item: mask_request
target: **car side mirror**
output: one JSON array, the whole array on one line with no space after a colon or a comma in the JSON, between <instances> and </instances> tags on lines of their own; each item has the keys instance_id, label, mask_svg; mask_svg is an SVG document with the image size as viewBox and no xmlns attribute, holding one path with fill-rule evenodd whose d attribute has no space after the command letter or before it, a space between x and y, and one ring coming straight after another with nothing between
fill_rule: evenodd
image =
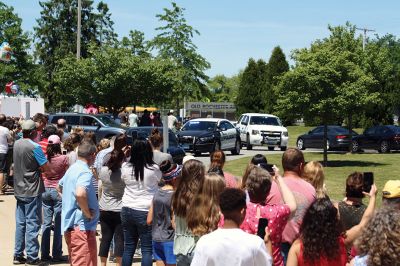
<instances>
[{"instance_id":1,"label":"car side mirror","mask_svg":"<svg viewBox=\"0 0 400 266\"><path fill-rule=\"evenodd\" d=\"M96 131L97 129L98 131L101 127L100 123L99 125L98 123Z\"/></svg>"}]
</instances>

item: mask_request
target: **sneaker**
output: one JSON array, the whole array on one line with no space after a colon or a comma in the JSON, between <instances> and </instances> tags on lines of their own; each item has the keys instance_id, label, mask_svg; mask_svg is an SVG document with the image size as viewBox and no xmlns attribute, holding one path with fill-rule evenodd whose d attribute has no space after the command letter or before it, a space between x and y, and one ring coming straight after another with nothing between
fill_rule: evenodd
<instances>
[{"instance_id":1,"label":"sneaker","mask_svg":"<svg viewBox=\"0 0 400 266\"><path fill-rule=\"evenodd\" d=\"M33 260L29 259L27 260L25 265L49 265L48 263L46 264L47 263L40 261L42 260L38 259Z\"/></svg>"},{"instance_id":2,"label":"sneaker","mask_svg":"<svg viewBox=\"0 0 400 266\"><path fill-rule=\"evenodd\" d=\"M16 265L21 264L25 264L26 260L23 256L14 256L13 260L13 264Z\"/></svg>"},{"instance_id":3,"label":"sneaker","mask_svg":"<svg viewBox=\"0 0 400 266\"><path fill-rule=\"evenodd\" d=\"M59 257L55 257L51 259L53 260L50 261L58 263L59 262L68 262L68 256L63 256Z\"/></svg>"}]
</instances>

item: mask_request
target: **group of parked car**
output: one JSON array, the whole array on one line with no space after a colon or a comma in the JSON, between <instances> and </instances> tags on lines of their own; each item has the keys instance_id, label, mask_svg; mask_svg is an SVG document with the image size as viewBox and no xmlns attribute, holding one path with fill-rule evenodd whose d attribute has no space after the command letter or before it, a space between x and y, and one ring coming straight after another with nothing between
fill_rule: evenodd
<instances>
[{"instance_id":1,"label":"group of parked car","mask_svg":"<svg viewBox=\"0 0 400 266\"><path fill-rule=\"evenodd\" d=\"M172 156L175 162L181 163L186 152L191 152L198 155L219 150L229 151L234 155L239 154L243 145L250 151L254 146L267 146L269 150L279 149L284 152L287 148L289 137L287 128L283 126L279 118L273 115L256 113L245 113L240 116L238 122L233 122L220 118L201 118L188 120L177 133L169 131L169 146L168 151ZM327 150L350 150L355 153L366 149L375 149L383 153L400 149L400 127L391 125L381 126L376 126L366 129L362 135L343 127L330 125L327 132ZM110 115L98 115L75 113L61 113L49 115L50 123L56 123L58 119L64 118L70 128L79 126L87 132L94 131L97 139L108 138L121 133L127 133L129 143L133 142L133 137L149 138L152 127L125 128L115 122ZM299 136L296 143L298 148L302 150L309 148L323 148L324 126L318 126L307 133Z\"/></svg>"},{"instance_id":2,"label":"group of parked car","mask_svg":"<svg viewBox=\"0 0 400 266\"><path fill-rule=\"evenodd\" d=\"M327 137L327 150L349 150L354 153L362 151L364 149L371 149L376 150L382 153L386 153L392 150L400 150L400 127L393 125L381 125L379 126L375 126L368 128L361 134L359 134L354 131L349 132L349 129L339 126L328 126ZM324 126L319 126L298 137L297 142L297 147L302 150L309 148L324 148L323 138L324 136Z\"/></svg>"}]
</instances>

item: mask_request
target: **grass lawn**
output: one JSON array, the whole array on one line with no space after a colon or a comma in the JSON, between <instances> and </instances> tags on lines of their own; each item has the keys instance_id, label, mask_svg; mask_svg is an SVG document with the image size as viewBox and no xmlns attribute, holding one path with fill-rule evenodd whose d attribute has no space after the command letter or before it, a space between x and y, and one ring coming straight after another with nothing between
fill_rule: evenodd
<instances>
[{"instance_id":1,"label":"grass lawn","mask_svg":"<svg viewBox=\"0 0 400 266\"><path fill-rule=\"evenodd\" d=\"M378 204L380 205L382 193L381 192L386 181L392 179L400 179L400 153L378 154L340 154L328 153L328 167L325 168L325 181L329 196L334 200L339 200L343 199L345 190L345 181L348 175L354 171L367 172L374 172L374 176L375 182L378 188ZM227 162L224 168L227 171L237 176L242 176L245 169L251 157L244 158ZM309 131L313 127L293 126L288 127L290 140L289 147L295 147L295 143L298 136ZM282 154L266 155L269 163L277 165L282 171L281 160ZM323 161L323 153L318 153L304 152L306 162L314 160ZM359 128L356 132L363 132Z\"/></svg>"}]
</instances>

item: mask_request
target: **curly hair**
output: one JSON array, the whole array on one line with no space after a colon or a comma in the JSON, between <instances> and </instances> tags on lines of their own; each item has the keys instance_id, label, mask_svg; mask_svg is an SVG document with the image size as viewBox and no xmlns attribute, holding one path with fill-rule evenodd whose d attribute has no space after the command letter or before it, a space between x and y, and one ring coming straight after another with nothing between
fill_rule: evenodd
<instances>
[{"instance_id":1,"label":"curly hair","mask_svg":"<svg viewBox=\"0 0 400 266\"><path fill-rule=\"evenodd\" d=\"M234 212L239 211L244 208L246 208L246 195L244 191L240 189L236 188L225 188L223 192L220 194L219 201L220 208L225 220L229 219L233 220L234 218Z\"/></svg>"},{"instance_id":2,"label":"curly hair","mask_svg":"<svg viewBox=\"0 0 400 266\"><path fill-rule=\"evenodd\" d=\"M187 216L187 221L188 227L192 232L195 236L201 236L213 231L217 228L220 218L219 197L222 192L225 188L225 182L224 178L217 174L211 174L205 175L205 179L189 209Z\"/></svg>"},{"instance_id":3,"label":"curly hair","mask_svg":"<svg viewBox=\"0 0 400 266\"><path fill-rule=\"evenodd\" d=\"M376 212L373 218L368 223L361 236L357 239L355 244L360 255L363 256L368 255L367 264L368 266L389 265L399 265L400 261L400 213L398 210L388 207L384 207Z\"/></svg>"},{"instance_id":4,"label":"curly hair","mask_svg":"<svg viewBox=\"0 0 400 266\"><path fill-rule=\"evenodd\" d=\"M300 229L300 238L303 244L303 255L304 261L312 263L316 261L321 257L325 257L329 260L337 258L339 255L340 249L339 238L343 233L340 222L337 216L337 210L327 196L316 200L307 210L303 219Z\"/></svg>"},{"instance_id":5,"label":"curly hair","mask_svg":"<svg viewBox=\"0 0 400 266\"><path fill-rule=\"evenodd\" d=\"M176 190L172 197L172 207L175 215L186 218L190 205L198 191L200 187L204 181L205 171L205 167L203 163L197 160L193 159L184 163L181 174L180 178L177 179Z\"/></svg>"}]
</instances>

